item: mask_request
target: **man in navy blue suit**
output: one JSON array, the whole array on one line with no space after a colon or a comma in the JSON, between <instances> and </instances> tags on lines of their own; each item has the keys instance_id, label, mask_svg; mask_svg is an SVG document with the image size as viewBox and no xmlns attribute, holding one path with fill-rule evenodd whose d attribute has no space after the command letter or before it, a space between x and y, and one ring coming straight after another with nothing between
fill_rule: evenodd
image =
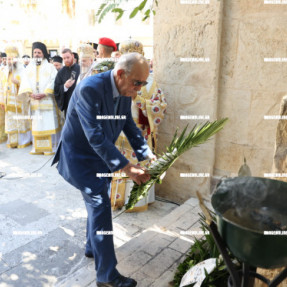
<instances>
[{"instance_id":1,"label":"man in navy blue suit","mask_svg":"<svg viewBox=\"0 0 287 287\"><path fill-rule=\"evenodd\" d=\"M145 170L130 163L114 145L121 131L125 133L139 161L155 158L132 118L131 109L131 101L143 85L147 84L146 80L149 74L149 67L145 58L136 52L122 56L116 65L114 70L92 76L82 81L76 88L70 100L66 119L58 149L52 164L58 162L57 169L64 179L81 191L88 212L87 225L87 240L85 253L87 257L93 257L95 261L95 266L97 273L97 286L102 287L134 287L138 283L133 279L122 276L116 269L117 264L112 235L108 235L112 229L112 222L110 198L109 199L111 177L104 177L108 173L113 173L120 170L137 183L141 184L149 180L150 176Z\"/></svg>"}]
</instances>

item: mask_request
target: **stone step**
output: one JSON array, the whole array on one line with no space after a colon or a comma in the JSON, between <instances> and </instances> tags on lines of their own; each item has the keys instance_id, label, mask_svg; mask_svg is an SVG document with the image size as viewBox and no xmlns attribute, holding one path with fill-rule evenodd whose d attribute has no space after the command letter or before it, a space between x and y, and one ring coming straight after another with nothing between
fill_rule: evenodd
<instances>
[{"instance_id":1,"label":"stone step","mask_svg":"<svg viewBox=\"0 0 287 287\"><path fill-rule=\"evenodd\" d=\"M197 199L191 198L183 204L172 211L157 222L145 230L139 235L116 249L116 253L118 261L118 269L120 273L133 278L138 281L138 287L167 287L173 279L178 264L184 259L186 254L193 243L193 237L202 237L199 221L199 216L200 210ZM78 270L63 281L57 284L56 287L85 287L96 286L96 282L94 268L94 263L92 260L88 265ZM209 208L211 204L207 204Z\"/></svg>"}]
</instances>

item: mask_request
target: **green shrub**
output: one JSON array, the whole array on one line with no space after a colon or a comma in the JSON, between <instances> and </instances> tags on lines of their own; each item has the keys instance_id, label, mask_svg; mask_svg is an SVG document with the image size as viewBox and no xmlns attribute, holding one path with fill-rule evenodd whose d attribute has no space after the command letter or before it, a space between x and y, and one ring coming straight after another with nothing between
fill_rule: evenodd
<instances>
[{"instance_id":1,"label":"green shrub","mask_svg":"<svg viewBox=\"0 0 287 287\"><path fill-rule=\"evenodd\" d=\"M174 287L179 287L181 280L184 275L190 268L203 261L210 258L217 258L216 267L210 274L206 274L207 276L203 282L201 286L204 287L220 287L227 286L227 282L229 275L225 264L219 251L211 234L208 234L208 226L203 215L199 213L200 219L201 229L205 234L201 239L194 238L194 243L191 247L185 259L178 267L174 277L173 284ZM234 256L229 253L232 260L235 260ZM187 286L190 287L194 286L196 284L192 284ZM236 266L240 269L241 263ZM214 213L213 215L213 220L215 221Z\"/></svg>"}]
</instances>

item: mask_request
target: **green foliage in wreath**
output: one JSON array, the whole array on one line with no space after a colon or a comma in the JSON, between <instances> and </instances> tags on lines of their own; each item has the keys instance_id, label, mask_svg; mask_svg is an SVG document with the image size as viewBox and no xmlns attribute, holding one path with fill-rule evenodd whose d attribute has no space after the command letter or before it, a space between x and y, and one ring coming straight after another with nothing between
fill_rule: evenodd
<instances>
[{"instance_id":1,"label":"green foliage in wreath","mask_svg":"<svg viewBox=\"0 0 287 287\"><path fill-rule=\"evenodd\" d=\"M212 258L217 258L216 267L210 274L206 273L206 277L201 286L202 287L217 287L228 286L227 282L229 275L225 264L219 251L211 234L208 234L208 226L205 220L205 215L199 214L200 218L201 230L204 232L205 236L199 239L194 238L194 243L191 247L185 259L178 267L174 277L173 284L174 287L179 287L182 278L189 269L199 263L207 259ZM230 257L235 264L238 269L241 269L241 264L237 261L233 255L229 253ZM210 211L213 215L213 220L216 221L215 214ZM196 284L191 284L186 287L192 287Z\"/></svg>"}]
</instances>

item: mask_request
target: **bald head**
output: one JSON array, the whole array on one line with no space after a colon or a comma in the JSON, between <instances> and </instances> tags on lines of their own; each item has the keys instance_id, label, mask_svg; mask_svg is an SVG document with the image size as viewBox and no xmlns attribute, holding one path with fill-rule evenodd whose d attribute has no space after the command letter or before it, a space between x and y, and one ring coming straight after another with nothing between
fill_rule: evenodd
<instances>
[{"instance_id":1,"label":"bald head","mask_svg":"<svg viewBox=\"0 0 287 287\"><path fill-rule=\"evenodd\" d=\"M146 84L146 80L149 74L149 66L147 60L141 54L137 53L130 53L121 56L115 67L114 72L114 76L116 85L121 95L131 97L135 97L140 90L142 86Z\"/></svg>"},{"instance_id":2,"label":"bald head","mask_svg":"<svg viewBox=\"0 0 287 287\"><path fill-rule=\"evenodd\" d=\"M146 68L143 66L147 65L148 67L148 63L144 56L138 53L134 52L135 53L130 53L122 55L119 59L115 67L115 71L117 71L121 69L125 71L128 74L130 74L134 65L142 66L142 68Z\"/></svg>"}]
</instances>

